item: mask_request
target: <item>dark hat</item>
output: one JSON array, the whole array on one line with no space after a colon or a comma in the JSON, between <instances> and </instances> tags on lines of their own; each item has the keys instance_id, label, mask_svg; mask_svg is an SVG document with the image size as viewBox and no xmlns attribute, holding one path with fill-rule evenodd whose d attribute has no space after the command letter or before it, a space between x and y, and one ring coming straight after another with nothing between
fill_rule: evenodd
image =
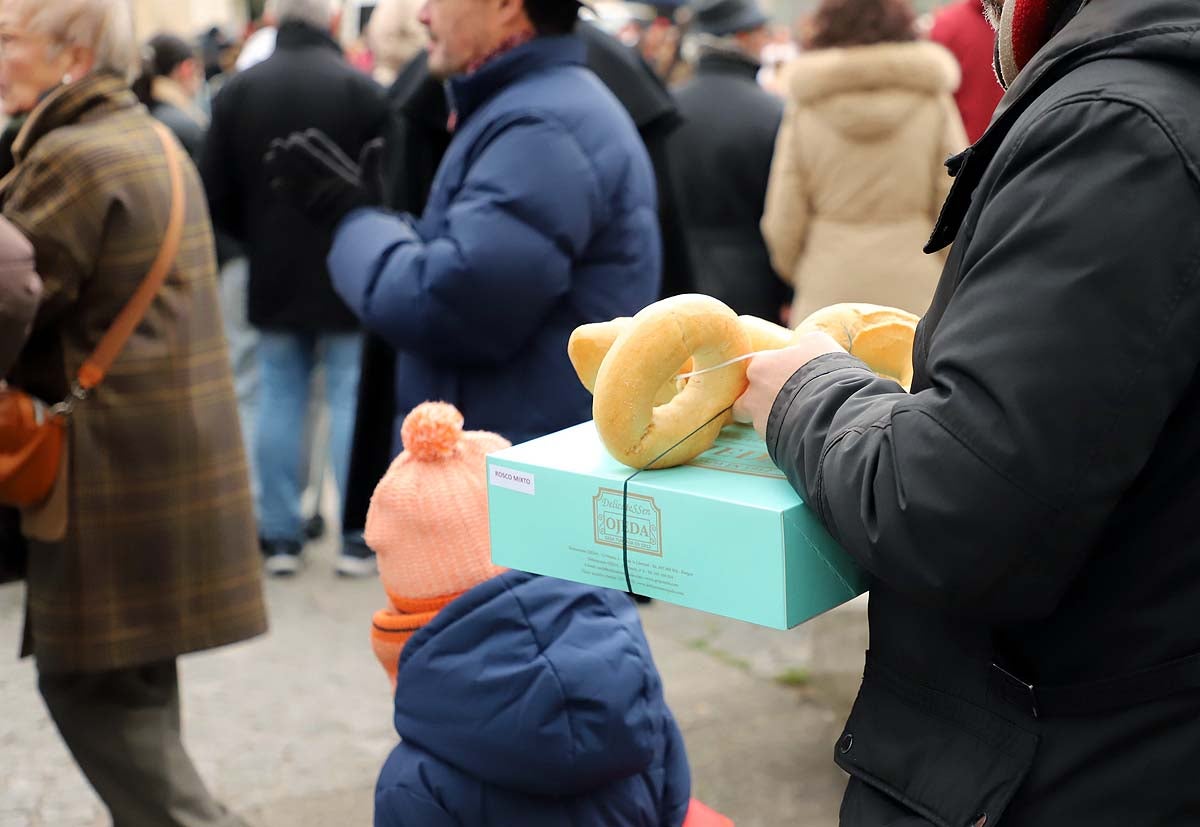
<instances>
[{"instance_id":1,"label":"dark hat","mask_svg":"<svg viewBox=\"0 0 1200 827\"><path fill-rule=\"evenodd\" d=\"M692 23L693 29L715 36L725 36L739 32L755 30L766 25L770 20L753 0L699 0L695 7Z\"/></svg>"}]
</instances>

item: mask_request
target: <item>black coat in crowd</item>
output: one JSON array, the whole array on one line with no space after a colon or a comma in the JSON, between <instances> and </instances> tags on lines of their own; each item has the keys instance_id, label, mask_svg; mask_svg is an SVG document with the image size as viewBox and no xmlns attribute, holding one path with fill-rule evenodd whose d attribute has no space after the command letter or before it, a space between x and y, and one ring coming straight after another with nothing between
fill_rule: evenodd
<instances>
[{"instance_id":1,"label":"black coat in crowd","mask_svg":"<svg viewBox=\"0 0 1200 827\"><path fill-rule=\"evenodd\" d=\"M438 167L452 137L447 127L449 112L443 84L428 73L427 52L421 52L400 73L387 93L390 122L385 168L384 192L388 207L400 211L418 215L423 211ZM365 336L349 477L343 512L343 527L346 532L362 531L374 489L391 464L395 422L395 350L382 338L368 332Z\"/></svg>"},{"instance_id":2,"label":"black coat in crowd","mask_svg":"<svg viewBox=\"0 0 1200 827\"><path fill-rule=\"evenodd\" d=\"M294 21L280 26L275 53L267 60L230 79L216 96L201 167L215 225L244 243L249 260L248 319L253 326L269 330L327 332L357 329L357 320L334 291L325 262L330 247L332 227L317 226L285 200L273 194L262 161L271 141L311 127L328 134L350 158L357 158L363 144L385 132L388 117L382 88L347 63L335 41L326 33Z\"/></svg>"},{"instance_id":3,"label":"black coat in crowd","mask_svg":"<svg viewBox=\"0 0 1200 827\"><path fill-rule=\"evenodd\" d=\"M202 157L206 131L205 126L199 123L182 109L170 103L161 101L152 101L146 106L153 117L168 127L193 161L198 164Z\"/></svg>"},{"instance_id":4,"label":"black coat in crowd","mask_svg":"<svg viewBox=\"0 0 1200 827\"><path fill-rule=\"evenodd\" d=\"M846 827L890 824L999 827L1179 827L1200 824L1200 545L1195 541L1200 490L1200 10L1192 0L1091 0L1018 76L986 136L951 164L958 178L929 249L955 242L948 266L915 340L912 396L847 355L823 356L793 375L774 405L767 431L769 451L837 539L872 574L869 659L861 692L837 748L837 761L852 777L841 816Z\"/></svg>"},{"instance_id":5,"label":"black coat in crowd","mask_svg":"<svg viewBox=\"0 0 1200 827\"><path fill-rule=\"evenodd\" d=\"M740 313L779 322L781 308L790 303L790 289L775 275L760 228L775 141L783 113L783 101L761 88L756 81L759 64L737 54L709 50L700 57L694 78L675 95L684 123L670 139L671 178L675 187L675 201L687 246L689 269L688 291L714 296Z\"/></svg>"},{"instance_id":6,"label":"black coat in crowd","mask_svg":"<svg viewBox=\"0 0 1200 827\"><path fill-rule=\"evenodd\" d=\"M591 23L579 23L576 33L587 45L587 64L615 95L633 120L650 156L656 177L662 252L661 296L666 297L687 292L687 252L671 177L671 137L683 122L675 101L659 77L636 50L626 46Z\"/></svg>"},{"instance_id":7,"label":"black coat in crowd","mask_svg":"<svg viewBox=\"0 0 1200 827\"><path fill-rule=\"evenodd\" d=\"M587 45L587 64L618 98L636 125L654 164L660 196L660 218L663 234L664 292L669 282L678 286L682 280L669 274L681 271L684 254L673 211L667 167L667 139L680 122L672 97L638 54L591 24L580 23L576 33ZM447 128L449 111L443 85L429 74L426 53L419 54L399 75L388 93L390 118L385 187L389 208L418 215L422 212L436 171L452 137ZM371 495L393 459L395 416L394 398L395 364L393 349L378 337L366 335L357 414L343 522L346 531L360 531L364 526Z\"/></svg>"}]
</instances>

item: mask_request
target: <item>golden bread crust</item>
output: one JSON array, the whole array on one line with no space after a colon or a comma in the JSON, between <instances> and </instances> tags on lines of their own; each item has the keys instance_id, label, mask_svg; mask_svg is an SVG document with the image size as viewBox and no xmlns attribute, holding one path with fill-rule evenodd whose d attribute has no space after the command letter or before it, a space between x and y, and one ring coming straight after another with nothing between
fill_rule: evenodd
<instances>
[{"instance_id":1,"label":"golden bread crust","mask_svg":"<svg viewBox=\"0 0 1200 827\"><path fill-rule=\"evenodd\" d=\"M750 342L735 313L717 299L700 295L682 295L660 301L637 313L630 326L620 333L601 365L594 386L593 416L601 440L614 458L633 468L663 468L683 464L709 448L730 417L726 411L746 388L746 361L741 361L686 380L676 396L665 404L655 405L655 396L665 383L673 382L691 359L694 370L709 369L752 352Z\"/></svg>"},{"instance_id":2,"label":"golden bread crust","mask_svg":"<svg viewBox=\"0 0 1200 827\"><path fill-rule=\"evenodd\" d=\"M916 327L920 317L906 311L895 308L863 303L843 303L829 306L817 311L804 320L796 329L795 336L817 331L828 334L850 353L861 359L876 373L899 382L906 390L912 385L912 350Z\"/></svg>"}]
</instances>

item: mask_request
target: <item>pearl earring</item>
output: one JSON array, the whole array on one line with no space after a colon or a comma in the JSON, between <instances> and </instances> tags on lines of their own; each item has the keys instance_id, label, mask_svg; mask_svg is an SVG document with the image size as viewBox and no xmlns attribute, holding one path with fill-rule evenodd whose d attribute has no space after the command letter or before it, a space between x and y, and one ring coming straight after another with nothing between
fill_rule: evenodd
<instances>
[{"instance_id":1,"label":"pearl earring","mask_svg":"<svg viewBox=\"0 0 1200 827\"><path fill-rule=\"evenodd\" d=\"M69 72L63 76L61 81L64 86L69 85L73 82L73 78Z\"/></svg>"}]
</instances>

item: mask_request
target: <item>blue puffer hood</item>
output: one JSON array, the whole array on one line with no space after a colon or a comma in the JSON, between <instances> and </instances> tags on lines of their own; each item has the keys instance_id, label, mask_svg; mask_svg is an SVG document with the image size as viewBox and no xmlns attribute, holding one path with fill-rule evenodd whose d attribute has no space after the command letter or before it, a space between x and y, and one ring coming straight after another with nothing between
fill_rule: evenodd
<instances>
[{"instance_id":1,"label":"blue puffer hood","mask_svg":"<svg viewBox=\"0 0 1200 827\"><path fill-rule=\"evenodd\" d=\"M634 605L624 594L511 571L487 581L452 602L411 639L401 654L395 716L396 729L404 740L483 781L516 791L536 795L580 795L647 770L670 719Z\"/></svg>"}]
</instances>

